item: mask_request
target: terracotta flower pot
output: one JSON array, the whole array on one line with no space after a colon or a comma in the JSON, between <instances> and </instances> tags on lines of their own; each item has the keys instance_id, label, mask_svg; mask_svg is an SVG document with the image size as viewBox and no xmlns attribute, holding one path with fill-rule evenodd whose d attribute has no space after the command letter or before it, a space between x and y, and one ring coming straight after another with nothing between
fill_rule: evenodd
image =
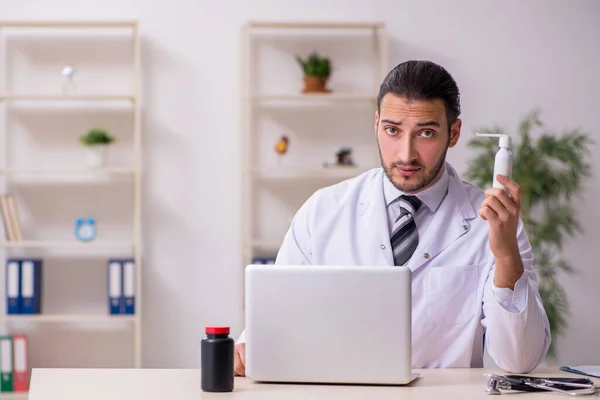
<instances>
[{"instance_id":1,"label":"terracotta flower pot","mask_svg":"<svg viewBox=\"0 0 600 400\"><path fill-rule=\"evenodd\" d=\"M330 91L326 86L328 78L320 78L313 76L304 76L304 85L303 93L329 93Z\"/></svg>"}]
</instances>

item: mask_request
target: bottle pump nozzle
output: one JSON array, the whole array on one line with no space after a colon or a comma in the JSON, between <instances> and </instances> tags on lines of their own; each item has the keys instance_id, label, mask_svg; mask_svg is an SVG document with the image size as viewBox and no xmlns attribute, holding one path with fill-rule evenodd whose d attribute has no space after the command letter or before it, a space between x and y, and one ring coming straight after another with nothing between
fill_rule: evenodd
<instances>
[{"instance_id":1,"label":"bottle pump nozzle","mask_svg":"<svg viewBox=\"0 0 600 400\"><path fill-rule=\"evenodd\" d=\"M483 137L499 137L499 144L500 148L495 157L493 183L493 187L502 189L508 192L508 189L503 185L497 181L497 176L500 174L506 176L510 179L512 179L512 162L513 164L512 154L510 150L511 146L511 137L505 134L494 134L490 133L486 134L476 133L476 136Z\"/></svg>"},{"instance_id":2,"label":"bottle pump nozzle","mask_svg":"<svg viewBox=\"0 0 600 400\"><path fill-rule=\"evenodd\" d=\"M505 134L493 134L489 133L485 134L479 133L475 133L476 136L483 137L499 137L499 145L500 147L510 149L511 147L511 137Z\"/></svg>"}]
</instances>

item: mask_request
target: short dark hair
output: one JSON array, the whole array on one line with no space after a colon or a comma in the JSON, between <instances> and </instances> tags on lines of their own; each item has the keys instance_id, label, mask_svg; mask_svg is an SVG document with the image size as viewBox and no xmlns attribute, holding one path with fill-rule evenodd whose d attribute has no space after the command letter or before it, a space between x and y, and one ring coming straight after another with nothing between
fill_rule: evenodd
<instances>
[{"instance_id":1,"label":"short dark hair","mask_svg":"<svg viewBox=\"0 0 600 400\"><path fill-rule=\"evenodd\" d=\"M387 93L390 93L407 98L409 100L426 100L441 99L445 104L447 120L449 125L453 124L460 115L460 96L458 87L452 76L442 67L430 61L422 60L411 60L399 64L389 72L383 81L380 87L377 99L377 110L380 111L380 105L383 98Z\"/></svg>"}]
</instances>

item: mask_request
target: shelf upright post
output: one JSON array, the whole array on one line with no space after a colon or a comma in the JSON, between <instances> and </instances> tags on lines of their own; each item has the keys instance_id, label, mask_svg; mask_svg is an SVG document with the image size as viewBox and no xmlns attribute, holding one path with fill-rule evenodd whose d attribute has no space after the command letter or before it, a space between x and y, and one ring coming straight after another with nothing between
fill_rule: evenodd
<instances>
[{"instance_id":1,"label":"shelf upright post","mask_svg":"<svg viewBox=\"0 0 600 400\"><path fill-rule=\"evenodd\" d=\"M254 250L252 246L253 219L254 199L254 193L251 186L254 184L253 167L253 159L250 155L254 146L253 141L255 125L253 119L253 111L252 97L253 91L251 86L252 78L252 63L253 59L252 54L252 30L250 24L242 25L241 36L241 55L240 66L241 84L242 88L241 93L241 159L242 164L241 179L241 215L240 215L242 251L242 282L245 282L244 275L246 265L250 264L254 256ZM243 283L241 286L242 292L242 310L244 310L244 301L245 291Z\"/></svg>"},{"instance_id":2,"label":"shelf upright post","mask_svg":"<svg viewBox=\"0 0 600 400\"><path fill-rule=\"evenodd\" d=\"M7 137L6 133L7 125L6 117L7 113L6 108L6 102L0 99L0 171L3 170L7 167L6 161L7 151ZM4 37L4 31L0 25L0 93L6 92L6 59ZM0 280L3 289L1 292L4 294L0 303L3 306L0 315L4 316L6 313L6 293L5 289L7 251L9 250L1 247L0 251L1 255L0 257L2 276ZM6 175L1 172L0 173L0 194L6 193L7 188ZM8 322L4 319L0 325L0 334L8 334ZM7 235L6 230L3 235Z\"/></svg>"},{"instance_id":3,"label":"shelf upright post","mask_svg":"<svg viewBox=\"0 0 600 400\"><path fill-rule=\"evenodd\" d=\"M134 115L134 135L133 146L134 172L133 176L134 180L134 191L133 196L134 200L133 231L134 257L136 272L135 295L136 293L134 336L134 364L136 368L141 368L142 362L142 333L141 329L142 325L142 271L142 247L141 234L142 230L141 223L141 198L142 194L141 179L142 164L141 129L141 42L139 26L136 22L133 28L134 72L133 71Z\"/></svg>"}]
</instances>

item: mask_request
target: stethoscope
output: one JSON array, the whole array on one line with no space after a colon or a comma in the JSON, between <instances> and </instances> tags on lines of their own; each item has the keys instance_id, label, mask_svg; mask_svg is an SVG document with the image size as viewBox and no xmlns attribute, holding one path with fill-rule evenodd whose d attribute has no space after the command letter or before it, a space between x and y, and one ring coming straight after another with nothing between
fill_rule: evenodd
<instances>
[{"instance_id":1,"label":"stethoscope","mask_svg":"<svg viewBox=\"0 0 600 400\"><path fill-rule=\"evenodd\" d=\"M515 375L499 375L486 373L483 375L489 377L485 391L489 394L494 395L498 395L505 391L514 390L518 391L533 392L551 391L574 396L600 396L600 385L595 384L590 378L545 378L529 376ZM586 389L585 391L575 392L573 391Z\"/></svg>"}]
</instances>

